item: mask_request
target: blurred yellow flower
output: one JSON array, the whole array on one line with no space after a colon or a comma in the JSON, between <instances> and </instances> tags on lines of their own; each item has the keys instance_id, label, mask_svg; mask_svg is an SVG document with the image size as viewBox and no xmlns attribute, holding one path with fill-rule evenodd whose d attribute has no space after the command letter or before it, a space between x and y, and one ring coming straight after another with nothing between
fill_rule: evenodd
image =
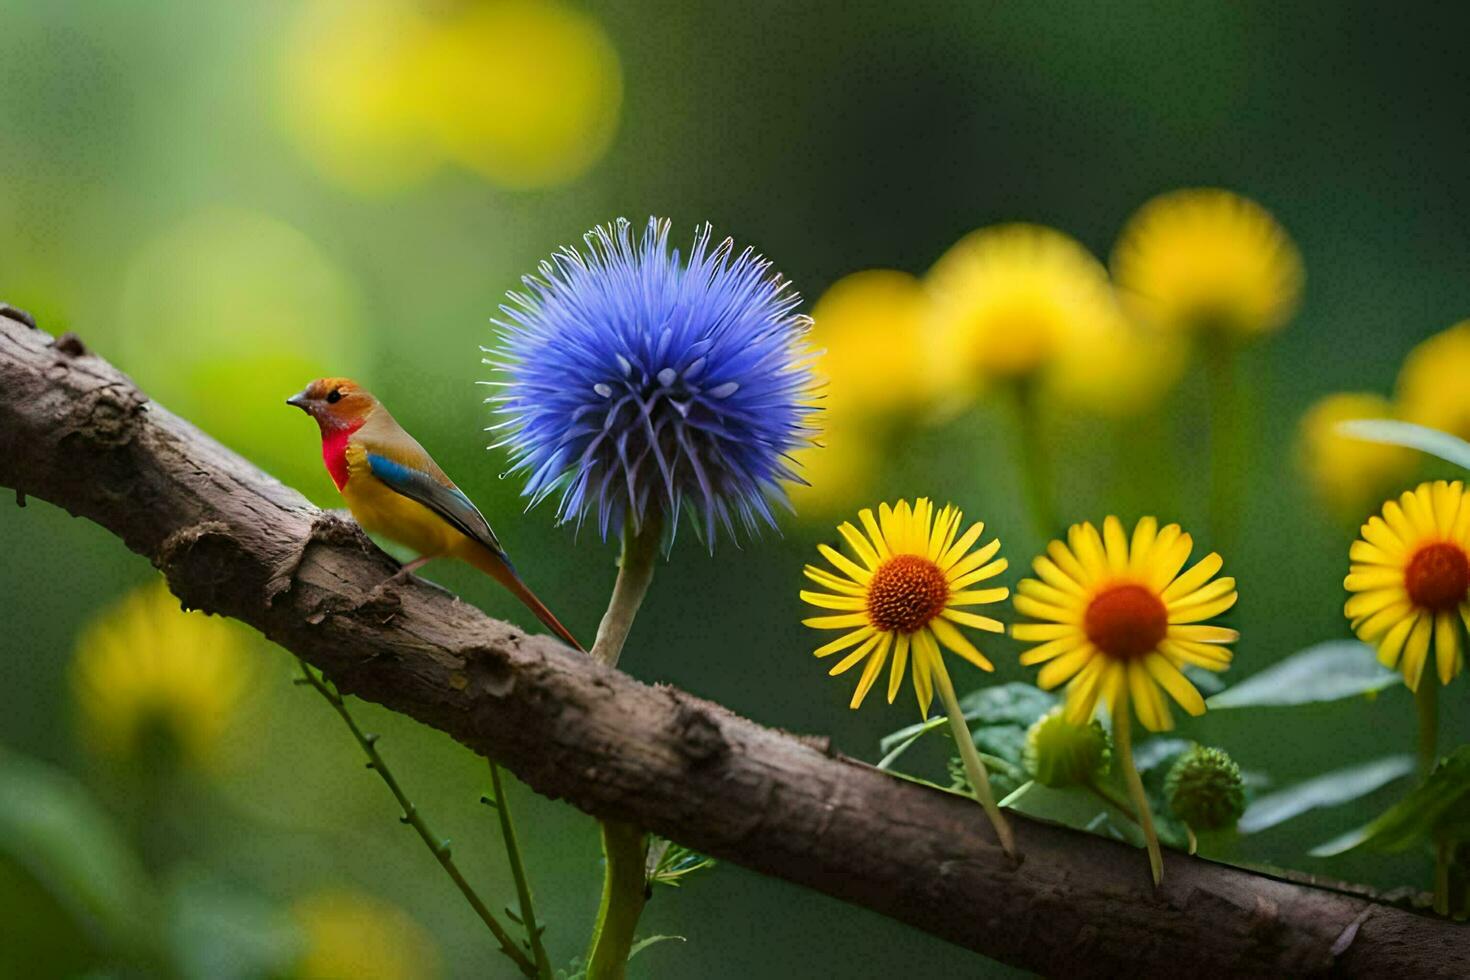
<instances>
[{"instance_id":1,"label":"blurred yellow flower","mask_svg":"<svg viewBox=\"0 0 1470 980\"><path fill-rule=\"evenodd\" d=\"M1398 377L1396 393L1400 417L1405 420L1453 434L1463 439L1470 439L1470 347L1470 320L1465 320L1419 343L1404 360Z\"/></svg>"},{"instance_id":2,"label":"blurred yellow flower","mask_svg":"<svg viewBox=\"0 0 1470 980\"><path fill-rule=\"evenodd\" d=\"M932 390L920 336L925 322L927 297L917 277L896 270L876 269L852 273L832 285L815 304L809 343L824 352L817 364L822 377L819 445L796 453L802 475L810 485L792 487L792 500L802 515L828 516L849 510L852 504L866 497L875 483L884 449L905 417L926 409Z\"/></svg>"},{"instance_id":3,"label":"blurred yellow flower","mask_svg":"<svg viewBox=\"0 0 1470 980\"><path fill-rule=\"evenodd\" d=\"M426 177L443 161L442 151L428 140L422 114L430 95L416 72L428 25L416 5L398 0L312 0L303 4L287 37L282 58L280 107L286 128L310 161L329 179L358 193L392 190Z\"/></svg>"},{"instance_id":4,"label":"blurred yellow flower","mask_svg":"<svg viewBox=\"0 0 1470 980\"><path fill-rule=\"evenodd\" d=\"M1052 388L1060 397L1082 409L1113 418L1133 418L1156 408L1181 380L1187 365L1187 346L1180 336L1134 325L1120 318L1111 328L1080 335L1058 359L1052 374Z\"/></svg>"},{"instance_id":5,"label":"blurred yellow flower","mask_svg":"<svg viewBox=\"0 0 1470 980\"><path fill-rule=\"evenodd\" d=\"M161 579L132 592L101 613L80 636L71 670L71 681L85 737L100 753L142 760L149 752L162 751L183 765L208 768L216 762L221 739L238 712L253 673L241 626L200 612L184 612Z\"/></svg>"},{"instance_id":6,"label":"blurred yellow flower","mask_svg":"<svg viewBox=\"0 0 1470 980\"><path fill-rule=\"evenodd\" d=\"M145 244L127 265L114 352L119 363L159 401L282 478L300 487L321 487L320 462L281 400L302 377L357 374L373 360L372 336L364 330L355 285L320 247L296 228L266 214L233 207L210 207L193 213Z\"/></svg>"},{"instance_id":7,"label":"blurred yellow flower","mask_svg":"<svg viewBox=\"0 0 1470 980\"><path fill-rule=\"evenodd\" d=\"M1121 234L1112 257L1112 270L1126 306L1145 323L1182 332L1217 330L1242 339L1283 327L1296 309L1303 281L1302 263L1295 245L1270 213L1253 201L1219 189L1185 189L1164 194L1146 203L1132 216Z\"/></svg>"},{"instance_id":8,"label":"blurred yellow flower","mask_svg":"<svg viewBox=\"0 0 1470 980\"><path fill-rule=\"evenodd\" d=\"M583 174L602 156L616 131L622 98L622 78L618 55L598 21L582 9L550 0L497 0L463 5L455 15L433 25L418 58L430 97L424 108L428 131L453 160L503 186L515 188L543 187L567 182Z\"/></svg>"},{"instance_id":9,"label":"blurred yellow flower","mask_svg":"<svg viewBox=\"0 0 1470 980\"><path fill-rule=\"evenodd\" d=\"M563 183L581 175L604 154L616 130L623 96L618 56L598 21L583 10L554 0L510 0L442 6L421 0L315 0L302 6L282 55L281 113L288 132L325 177L358 192L393 190L428 176L445 161L453 161L507 188L535 188Z\"/></svg>"},{"instance_id":10,"label":"blurred yellow flower","mask_svg":"<svg viewBox=\"0 0 1470 980\"><path fill-rule=\"evenodd\" d=\"M919 279L905 272L884 269L872 269L849 274L829 287L812 309L813 327L808 339L814 346L825 349L819 368L827 379L827 411L840 415L883 415L923 408L931 392L931 377L922 347L924 322L927 315L927 296Z\"/></svg>"},{"instance_id":11,"label":"blurred yellow flower","mask_svg":"<svg viewBox=\"0 0 1470 980\"><path fill-rule=\"evenodd\" d=\"M1380 499L1387 490L1408 480L1416 470L1418 459L1414 452L1405 448L1346 437L1336 432L1339 423L1351 420L1395 417L1394 407L1387 399L1371 393L1349 392L1328 395L1315 402L1302 417L1299 427L1298 454L1301 467L1318 499L1336 516L1358 522L1374 500Z\"/></svg>"},{"instance_id":12,"label":"blurred yellow flower","mask_svg":"<svg viewBox=\"0 0 1470 980\"><path fill-rule=\"evenodd\" d=\"M439 975L438 953L432 940L419 923L397 907L369 895L350 889L331 889L312 894L293 903L292 914L306 935L306 951L291 974L297 980L428 980Z\"/></svg>"},{"instance_id":13,"label":"blurred yellow flower","mask_svg":"<svg viewBox=\"0 0 1470 980\"><path fill-rule=\"evenodd\" d=\"M988 382L1030 379L1052 365L1058 355L1082 340L1113 328L1119 315L1103 266L1077 241L1053 229L1027 224L1012 224L981 229L958 242L931 268L926 281L932 300L932 366L946 390L971 393Z\"/></svg>"}]
</instances>

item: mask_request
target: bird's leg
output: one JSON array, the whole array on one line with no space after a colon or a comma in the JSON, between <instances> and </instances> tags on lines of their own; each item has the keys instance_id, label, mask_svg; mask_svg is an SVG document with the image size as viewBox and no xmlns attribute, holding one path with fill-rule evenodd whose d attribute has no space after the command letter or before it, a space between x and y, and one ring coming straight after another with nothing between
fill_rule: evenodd
<instances>
[{"instance_id":1,"label":"bird's leg","mask_svg":"<svg viewBox=\"0 0 1470 980\"><path fill-rule=\"evenodd\" d=\"M432 560L433 556L428 555L424 555L402 565L389 579L390 582L401 582L406 580L412 573Z\"/></svg>"}]
</instances>

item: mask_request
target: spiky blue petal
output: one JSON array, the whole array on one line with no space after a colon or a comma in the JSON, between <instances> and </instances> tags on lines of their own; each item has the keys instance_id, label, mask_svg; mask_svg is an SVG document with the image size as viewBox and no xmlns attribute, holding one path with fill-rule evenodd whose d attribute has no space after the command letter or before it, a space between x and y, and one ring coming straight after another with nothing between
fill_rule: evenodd
<instances>
[{"instance_id":1,"label":"spiky blue petal","mask_svg":"<svg viewBox=\"0 0 1470 980\"><path fill-rule=\"evenodd\" d=\"M749 534L774 523L772 501L789 506L781 483L798 480L788 454L809 442L814 380L805 338L811 322L795 312L801 297L751 248L737 253L729 238L712 247L709 225L698 230L686 260L668 245L669 222L651 218L641 239L624 218L585 235L586 252L564 247L524 281L526 292L512 293L502 311L500 342L487 360L505 372L498 408L514 470L527 476L523 493L535 504L556 493L559 522L594 520L603 538L658 514L672 527L686 510L712 547L717 521L734 537L738 524Z\"/></svg>"}]
</instances>

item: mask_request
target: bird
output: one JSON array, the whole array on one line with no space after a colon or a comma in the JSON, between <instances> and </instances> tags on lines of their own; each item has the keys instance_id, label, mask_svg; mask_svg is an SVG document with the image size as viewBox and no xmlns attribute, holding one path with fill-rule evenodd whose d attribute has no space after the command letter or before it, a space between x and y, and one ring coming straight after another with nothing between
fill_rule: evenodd
<instances>
[{"instance_id":1,"label":"bird","mask_svg":"<svg viewBox=\"0 0 1470 980\"><path fill-rule=\"evenodd\" d=\"M579 651L584 647L522 581L485 517L372 393L350 378L331 377L316 379L285 401L312 417L319 425L323 460L327 470L353 517L365 530L389 538L413 550L419 556L402 566L392 579L406 576L430 561L442 557L459 558L486 573L512 593L561 639Z\"/></svg>"}]
</instances>

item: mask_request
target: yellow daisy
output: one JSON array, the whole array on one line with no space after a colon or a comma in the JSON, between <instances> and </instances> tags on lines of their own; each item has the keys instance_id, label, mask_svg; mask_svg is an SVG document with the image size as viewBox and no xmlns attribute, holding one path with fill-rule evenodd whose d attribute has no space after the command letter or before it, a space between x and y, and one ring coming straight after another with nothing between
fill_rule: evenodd
<instances>
[{"instance_id":1,"label":"yellow daisy","mask_svg":"<svg viewBox=\"0 0 1470 980\"><path fill-rule=\"evenodd\" d=\"M940 652L941 645L988 672L994 666L959 630L960 625L1001 634L1005 628L998 620L966 611L965 607L1002 602L1009 594L1007 587L971 588L1005 571L1007 560L995 557L1001 545L997 539L971 552L983 533L984 523L975 523L959 536L962 512L948 504L936 514L929 498L919 498L912 506L906 501L880 505L876 518L871 508L859 513L864 532L848 521L838 528L856 556L856 562L826 544L818 549L837 572L809 565L804 570L808 578L829 592L802 590L803 601L836 613L806 619L803 624L816 629L846 631L814 652L818 658L849 650L829 671L834 676L866 662L849 707L858 708L893 654L887 694L891 704L900 689L908 664L921 710L927 717L936 685L950 683Z\"/></svg>"},{"instance_id":2,"label":"yellow daisy","mask_svg":"<svg viewBox=\"0 0 1470 980\"><path fill-rule=\"evenodd\" d=\"M1404 420L1453 434L1463 439L1470 439L1470 389L1464 382L1470 375L1470 320L1466 320L1420 342L1404 360L1397 379L1396 394L1400 415Z\"/></svg>"},{"instance_id":3,"label":"yellow daisy","mask_svg":"<svg viewBox=\"0 0 1470 980\"><path fill-rule=\"evenodd\" d=\"M1284 326L1296 309L1303 281L1302 259L1290 238L1269 212L1249 199L1220 189L1187 189L1166 193L1146 203L1126 224L1112 255L1112 271L1126 307L1143 321L1163 328L1188 332L1212 330L1240 338L1262 334Z\"/></svg>"},{"instance_id":4,"label":"yellow daisy","mask_svg":"<svg viewBox=\"0 0 1470 980\"><path fill-rule=\"evenodd\" d=\"M1353 594L1344 607L1357 636L1378 649L1379 660L1386 666L1401 670L1408 688L1417 691L1432 650L1440 684L1448 684L1463 668L1462 622L1470 626L1470 509L1463 482L1429 481L1383 505L1381 515L1370 518L1349 551L1352 564L1344 585Z\"/></svg>"},{"instance_id":5,"label":"yellow daisy","mask_svg":"<svg viewBox=\"0 0 1470 980\"><path fill-rule=\"evenodd\" d=\"M1219 554L1211 553L1180 574L1191 553L1194 540L1175 523L1159 528L1156 518L1144 517L1136 526L1130 540L1118 518L1109 515L1100 534L1090 522L1070 527L1067 542L1053 541L1033 565L1038 577L1020 582L1014 602L1016 612L1042 622L1013 625L1012 634L1018 640L1040 642L1021 656L1023 666L1044 664L1037 682L1045 690L1067 682L1068 718L1078 725L1089 721L1101 699L1115 716L1131 703L1140 721L1153 732L1172 728L1172 718L1163 691L1193 716L1204 713L1204 700L1180 670L1188 664L1219 672L1228 668L1232 655L1224 645L1238 640L1237 631L1203 623L1231 608L1237 600L1234 578L1213 578L1223 565Z\"/></svg>"},{"instance_id":6,"label":"yellow daisy","mask_svg":"<svg viewBox=\"0 0 1470 980\"><path fill-rule=\"evenodd\" d=\"M995 801L983 761L979 756L940 651L942 645L986 672L994 667L960 630L961 625L1000 634L1005 627L998 621L963 608L1003 601L1009 594L1005 587L973 588L1006 570L1007 562L998 556L998 539L972 551L984 531L983 523L974 523L961 535L962 512L948 504L937 512L928 498L917 500L860 511L861 531L849 521L838 527L856 560L825 544L818 549L835 571L807 565L805 575L826 591L802 590L803 601L834 614L807 618L803 624L818 630L842 630L844 634L814 651L819 658L847 651L829 672L834 676L864 662L864 668L849 706L858 708L893 654L886 696L891 704L902 686L907 665L922 713L927 717L935 690L940 694L966 774L1006 853L1015 856L1012 832Z\"/></svg>"},{"instance_id":7,"label":"yellow daisy","mask_svg":"<svg viewBox=\"0 0 1470 980\"><path fill-rule=\"evenodd\" d=\"M1034 377L1080 339L1112 329L1120 316L1104 267L1077 241L1054 229L1028 224L1010 224L981 229L960 240L932 267L925 281L932 299L932 343L935 369L945 387L970 392L990 381L1018 381Z\"/></svg>"},{"instance_id":8,"label":"yellow daisy","mask_svg":"<svg viewBox=\"0 0 1470 980\"><path fill-rule=\"evenodd\" d=\"M1130 537L1117 517L1106 517L1101 534L1090 522L1070 527L1066 542L1055 541L1032 564L1038 577L1020 582L1014 601L1016 612L1037 621L1012 626L1015 639L1039 644L1020 655L1023 666L1043 664L1037 684L1047 690L1066 683L1066 718L1075 724L1086 724L1102 700L1110 711L1119 763L1143 829L1155 884L1162 879L1162 860L1151 812L1131 752L1131 716L1135 712L1145 727L1156 732L1173 727L1165 692L1192 716L1205 712L1203 697L1181 671L1187 664L1218 672L1228 668L1232 655L1224 645L1237 641L1237 631L1204 622L1230 609L1238 600L1233 577L1214 578L1223 565L1219 554L1211 553L1183 572L1194 544L1176 523L1160 528L1155 517L1142 517Z\"/></svg>"}]
</instances>

